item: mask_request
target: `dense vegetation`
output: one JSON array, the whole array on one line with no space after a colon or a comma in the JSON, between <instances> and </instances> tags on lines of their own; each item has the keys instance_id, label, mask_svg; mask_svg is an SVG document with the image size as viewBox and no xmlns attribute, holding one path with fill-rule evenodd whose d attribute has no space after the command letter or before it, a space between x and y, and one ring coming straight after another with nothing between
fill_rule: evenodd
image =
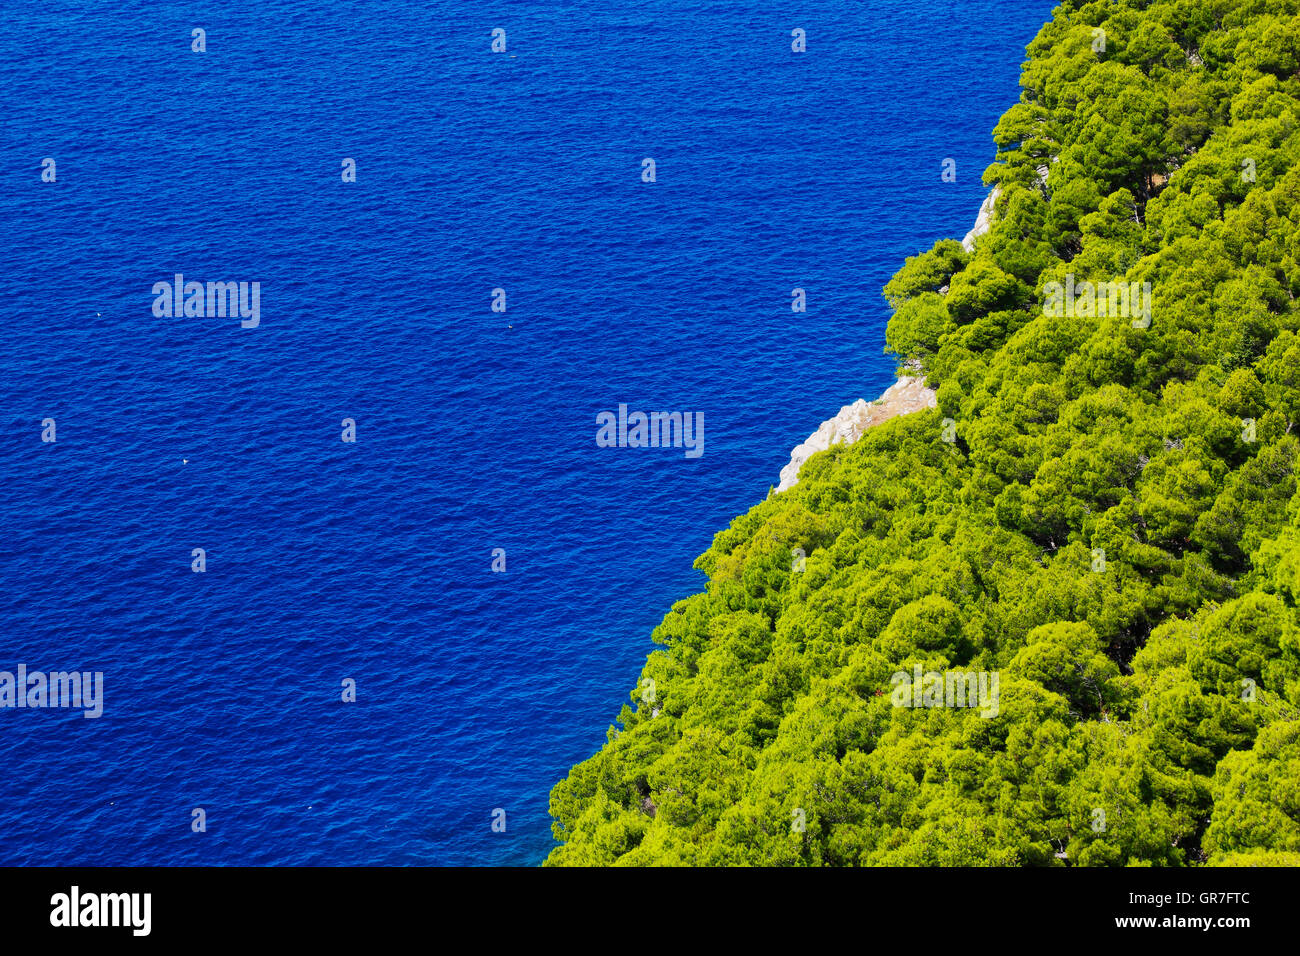
<instances>
[{"instance_id":1,"label":"dense vegetation","mask_svg":"<svg viewBox=\"0 0 1300 956\"><path fill-rule=\"evenodd\" d=\"M886 342L901 357L922 363L940 408L894 419L805 463L799 484L739 517L696 562L710 576L707 592L677 603L655 632L655 650L601 752L574 768L550 796L557 846L548 864L1179 865L1300 864L1300 501L1296 478L1300 441L1300 0L1065 0L1029 47L1021 98L996 125L997 156L984 181L999 188L994 226L969 255L950 240L910 259L884 290L893 311ZM895 707L890 676L914 666L1000 673L1000 713L989 719L972 709ZM1084 280L1151 283L1153 306L1147 327L1124 315L1048 315L1045 285Z\"/></svg>"}]
</instances>

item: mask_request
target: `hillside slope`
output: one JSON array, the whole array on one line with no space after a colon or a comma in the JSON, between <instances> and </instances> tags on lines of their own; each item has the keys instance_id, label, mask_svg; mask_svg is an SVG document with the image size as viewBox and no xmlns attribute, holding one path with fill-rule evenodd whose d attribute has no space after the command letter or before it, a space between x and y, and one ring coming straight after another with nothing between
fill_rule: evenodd
<instances>
[{"instance_id":1,"label":"hillside slope","mask_svg":"<svg viewBox=\"0 0 1300 956\"><path fill-rule=\"evenodd\" d=\"M1300 502L1296 479L1300 403L1300 0L1066 0L1030 46L1020 97L993 132L1000 151L984 180L1000 188L992 227L969 254L952 240L910 259L884 290L894 311L886 342L899 357L921 361L940 407L893 419L807 460L795 487L739 516L696 563L710 576L707 591L679 602L656 630L654 652L605 746L552 790L557 846L547 864L1063 865L1300 863ZM952 707L952 697L897 693L918 672L982 674L996 707Z\"/></svg>"}]
</instances>

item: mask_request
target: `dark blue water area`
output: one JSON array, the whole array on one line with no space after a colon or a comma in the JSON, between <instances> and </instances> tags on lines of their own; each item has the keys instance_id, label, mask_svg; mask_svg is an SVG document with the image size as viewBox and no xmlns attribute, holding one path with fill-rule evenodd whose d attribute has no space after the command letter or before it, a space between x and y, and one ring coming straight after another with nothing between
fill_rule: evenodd
<instances>
[{"instance_id":1,"label":"dark blue water area","mask_svg":"<svg viewBox=\"0 0 1300 956\"><path fill-rule=\"evenodd\" d=\"M877 396L892 380L881 288L905 257L970 228L982 198L994 122L1015 100L1024 48L1050 13L1049 2L664 2L660 4L260 3L245 8L132 2L11 5L0 20L0 236L0 670L85 670L105 675L102 718L69 709L0 708L0 864L538 864L553 845L546 806L551 786L596 749L634 687L657 621L705 582L691 564L719 530L766 495L793 447L847 402ZM154 316L152 287L178 273L200 281L260 282L260 326L246 330L235 317ZM618 408L701 413L705 450L597 448L595 415ZM807 30L807 53L791 52L793 28ZM807 312L790 311L793 288L806 289ZM206 53L191 51L192 28L206 29ZM506 53L490 52L495 27L506 30ZM206 549L206 572L191 571L192 549ZM341 441L343 418L356 420L356 443ZM957 182L940 181L944 159L956 160ZM506 290L506 312L491 311L493 288ZM342 159L356 160L356 182L342 182ZM44 158L56 160L56 182L41 182ZM494 548L506 549L506 572L492 572ZM644 158L655 159L657 182L642 182ZM356 680L357 701L341 701L343 680ZM207 832L192 832L193 809L205 810Z\"/></svg>"}]
</instances>

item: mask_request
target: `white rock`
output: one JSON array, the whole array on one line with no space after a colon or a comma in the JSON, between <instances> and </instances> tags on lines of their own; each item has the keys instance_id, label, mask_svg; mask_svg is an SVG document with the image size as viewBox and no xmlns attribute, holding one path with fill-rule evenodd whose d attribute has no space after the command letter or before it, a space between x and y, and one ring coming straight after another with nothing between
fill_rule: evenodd
<instances>
[{"instance_id":1,"label":"white rock","mask_svg":"<svg viewBox=\"0 0 1300 956\"><path fill-rule=\"evenodd\" d=\"M859 439L867 429L893 417L937 405L936 392L925 386L923 376L901 376L876 402L868 403L864 398L842 408L836 416L824 422L806 441L795 447L791 454L791 461L781 470L778 493L796 485L801 465L812 455L836 444L851 444Z\"/></svg>"},{"instance_id":2,"label":"white rock","mask_svg":"<svg viewBox=\"0 0 1300 956\"><path fill-rule=\"evenodd\" d=\"M976 239L990 231L995 204L1000 193L999 187L995 186L981 205L974 227L965 237L962 242L963 248L968 252L973 252Z\"/></svg>"}]
</instances>

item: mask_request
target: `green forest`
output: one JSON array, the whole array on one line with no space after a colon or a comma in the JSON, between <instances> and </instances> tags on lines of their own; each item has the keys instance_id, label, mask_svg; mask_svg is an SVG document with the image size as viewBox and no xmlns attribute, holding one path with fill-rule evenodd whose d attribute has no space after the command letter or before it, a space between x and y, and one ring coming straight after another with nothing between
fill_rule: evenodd
<instances>
[{"instance_id":1,"label":"green forest","mask_svg":"<svg viewBox=\"0 0 1300 956\"><path fill-rule=\"evenodd\" d=\"M552 789L554 848L546 865L1209 866L1300 865L1300 428L1300 0L1065 0L1027 49L1019 98L992 131L998 152L983 181L999 190L992 227L969 254L951 239L909 258L883 290L891 311L886 349L920 369L937 392L938 408L894 418L805 462L798 484L739 516L695 563L709 577L706 591L676 603L652 635L657 643L603 747ZM961 706L900 706L895 676L953 671L997 675L997 714ZM1147 317L1084 293L1067 309L1045 308L1047 287L1150 288Z\"/></svg>"}]
</instances>

